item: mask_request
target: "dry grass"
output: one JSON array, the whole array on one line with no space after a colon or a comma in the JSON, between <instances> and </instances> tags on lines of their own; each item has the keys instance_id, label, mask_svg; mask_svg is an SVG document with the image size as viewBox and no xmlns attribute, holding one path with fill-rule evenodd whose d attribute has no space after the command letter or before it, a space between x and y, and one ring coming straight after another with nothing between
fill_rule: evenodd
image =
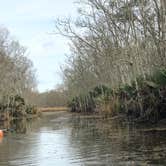
<instances>
[{"instance_id":1,"label":"dry grass","mask_svg":"<svg viewBox=\"0 0 166 166\"><path fill-rule=\"evenodd\" d=\"M70 109L66 107L42 107L44 108L39 108L38 107L39 111L44 112L50 112L63 111L67 111Z\"/></svg>"}]
</instances>

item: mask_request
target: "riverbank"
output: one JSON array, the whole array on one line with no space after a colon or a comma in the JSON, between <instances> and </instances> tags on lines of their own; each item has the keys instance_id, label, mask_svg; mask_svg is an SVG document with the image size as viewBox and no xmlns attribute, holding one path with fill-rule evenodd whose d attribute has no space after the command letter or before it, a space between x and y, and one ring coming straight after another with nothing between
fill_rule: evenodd
<instances>
[{"instance_id":1,"label":"riverbank","mask_svg":"<svg viewBox=\"0 0 166 166\"><path fill-rule=\"evenodd\" d=\"M36 106L28 104L25 100L24 98L19 95L8 95L3 97L3 100L0 101L0 121L11 121L9 120L13 119L28 118L33 116L37 116L38 115L40 111L38 110Z\"/></svg>"},{"instance_id":2,"label":"riverbank","mask_svg":"<svg viewBox=\"0 0 166 166\"><path fill-rule=\"evenodd\" d=\"M37 109L41 112L54 112L65 111L69 111L69 108L67 107L42 107Z\"/></svg>"},{"instance_id":3,"label":"riverbank","mask_svg":"<svg viewBox=\"0 0 166 166\"><path fill-rule=\"evenodd\" d=\"M10 112L6 111L1 111L0 114L0 125L1 123L3 127L4 126L7 126L2 124L11 124L9 123L14 120L27 119L27 120L30 119L34 119L39 117L42 116L43 112L44 114L49 113L59 113L68 112L69 110L69 108L65 107L51 107L39 108L35 107L34 110L30 111L27 112L29 113L24 112L23 114L19 114L22 116L12 116L11 117Z\"/></svg>"},{"instance_id":4,"label":"riverbank","mask_svg":"<svg viewBox=\"0 0 166 166\"><path fill-rule=\"evenodd\" d=\"M166 111L165 113L166 107L166 69L162 69L157 71L152 75L148 75L146 79L141 77L139 77L130 84L121 85L120 87L112 89L111 87L103 85L96 86L96 87L87 93L78 95L72 99L69 103L69 105L71 112L86 113L99 113L107 118L116 116L123 115L127 116L128 120L141 123L157 123L161 120L166 119Z\"/></svg>"}]
</instances>

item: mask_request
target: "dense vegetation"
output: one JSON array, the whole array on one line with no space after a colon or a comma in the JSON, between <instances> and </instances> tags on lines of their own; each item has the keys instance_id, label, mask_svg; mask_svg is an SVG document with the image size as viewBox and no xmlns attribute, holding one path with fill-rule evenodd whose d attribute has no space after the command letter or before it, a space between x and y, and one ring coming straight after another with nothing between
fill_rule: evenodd
<instances>
[{"instance_id":1,"label":"dense vegetation","mask_svg":"<svg viewBox=\"0 0 166 166\"><path fill-rule=\"evenodd\" d=\"M63 87L57 87L56 89L49 91L41 93L40 93L35 97L38 98L34 101L36 101L38 106L41 107L57 107L66 106L67 104L67 100L65 88L64 90Z\"/></svg>"},{"instance_id":2,"label":"dense vegetation","mask_svg":"<svg viewBox=\"0 0 166 166\"><path fill-rule=\"evenodd\" d=\"M166 107L166 70L162 70L157 72L152 76L145 80L141 78L137 78L138 84L138 89L137 89L134 81L132 85L125 85L113 90L103 85L95 87L94 89L85 95L81 96L81 95L74 98L70 101L71 111L74 112L85 112L83 113L91 112L91 113L95 112L99 112L106 116L113 116L121 114L124 114L133 119L137 121L145 121L156 122L161 119L166 118L166 111L165 113Z\"/></svg>"},{"instance_id":3,"label":"dense vegetation","mask_svg":"<svg viewBox=\"0 0 166 166\"><path fill-rule=\"evenodd\" d=\"M31 103L31 97L35 89L36 85L34 70L32 63L26 56L26 49L22 46L20 45L18 41L14 40L10 35L7 29L3 28L0 28L0 113L1 117L8 114L8 115L13 116L24 115L27 113L32 112L34 111L32 107L31 107L27 105Z\"/></svg>"},{"instance_id":4,"label":"dense vegetation","mask_svg":"<svg viewBox=\"0 0 166 166\"><path fill-rule=\"evenodd\" d=\"M66 64L63 68L65 89L66 88L68 92L68 98L71 99L69 104L73 111L91 112L99 107L100 111L110 112L113 115L120 111L131 115L137 119L156 121L165 116L164 110L165 108L165 78L166 56L166 0L130 0L126 1L122 0L84 0L77 3L81 6L78 8L79 16L75 21L70 18L62 19L57 19L56 26L57 32L70 39L71 53Z\"/></svg>"}]
</instances>

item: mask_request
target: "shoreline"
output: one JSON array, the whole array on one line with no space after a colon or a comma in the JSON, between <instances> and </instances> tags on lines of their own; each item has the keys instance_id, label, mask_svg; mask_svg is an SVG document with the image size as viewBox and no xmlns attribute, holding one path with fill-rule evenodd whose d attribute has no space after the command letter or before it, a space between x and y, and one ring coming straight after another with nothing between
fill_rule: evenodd
<instances>
[{"instance_id":1,"label":"shoreline","mask_svg":"<svg viewBox=\"0 0 166 166\"><path fill-rule=\"evenodd\" d=\"M65 111L69 111L69 108L67 107L40 107L38 108L39 112L43 113L41 112L54 112Z\"/></svg>"},{"instance_id":2,"label":"shoreline","mask_svg":"<svg viewBox=\"0 0 166 166\"><path fill-rule=\"evenodd\" d=\"M119 120L120 121L124 121L129 124L134 125L139 128L145 127L146 128L145 131L153 132L164 131L165 133L166 129L166 118L164 119L162 119L156 123L151 123L146 121L142 122L132 120L128 120L128 118L126 115L122 114L116 115L111 117L111 116L106 117L102 114L98 113L89 114L91 113L84 114L86 113L81 113L71 112L67 110L69 109L60 109L56 108L47 109L49 108L44 108L44 111L41 111L36 114L29 114L25 116L21 117L11 117L8 119L4 120L0 120L1 128L5 123L9 123L14 120L19 120L24 119L29 120L27 119L32 119L32 120L37 118L40 117L51 114L57 114L60 116L62 115L60 114L65 114L67 113L73 116L79 116L79 118L84 119L84 118L91 119L98 119L106 122L107 123L109 121Z\"/></svg>"}]
</instances>

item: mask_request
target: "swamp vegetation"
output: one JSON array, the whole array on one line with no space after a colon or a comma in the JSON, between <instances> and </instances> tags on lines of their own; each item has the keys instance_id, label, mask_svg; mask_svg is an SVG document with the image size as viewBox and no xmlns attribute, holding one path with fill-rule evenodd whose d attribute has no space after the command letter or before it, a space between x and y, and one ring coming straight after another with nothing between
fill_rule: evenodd
<instances>
[{"instance_id":1,"label":"swamp vegetation","mask_svg":"<svg viewBox=\"0 0 166 166\"><path fill-rule=\"evenodd\" d=\"M145 80L141 78L137 78L138 85L138 89L137 89L134 81L132 85L127 85L122 86L117 89L112 89L103 85L95 87L92 91L89 92L85 95L81 95L72 99L69 104L72 112L82 112L86 113L89 112L93 113L97 112L102 113L105 117L114 116L122 114L126 115L134 120L139 121L148 121L153 123L157 122L162 119L166 118L166 111L165 113L166 107L166 70L162 70L157 72L153 76L148 78Z\"/></svg>"},{"instance_id":2,"label":"swamp vegetation","mask_svg":"<svg viewBox=\"0 0 166 166\"><path fill-rule=\"evenodd\" d=\"M130 0L126 1L120 0L85 0L78 2L78 9L79 17L75 19L70 18L60 19L56 19L56 29L58 33L70 39L71 53L66 63L63 67L64 85L68 93L69 105L72 112L102 112L103 115L109 115L113 116L122 113L134 120L141 121L155 122L166 117L166 62L166 0Z\"/></svg>"},{"instance_id":3,"label":"swamp vegetation","mask_svg":"<svg viewBox=\"0 0 166 166\"><path fill-rule=\"evenodd\" d=\"M55 89L47 92L39 93L36 89L36 83L35 72L32 62L26 57L26 49L10 36L9 32L4 28L0 28L0 131L5 133L5 138L0 138L0 165L66 165L161 165L166 165L166 91L166 0L78 0L76 4L78 5L78 18L71 18L57 19L55 23L55 32L69 39L69 43L71 51L62 67L63 77L63 83ZM43 116L41 117L36 116L38 113L37 107L42 108ZM35 121L30 117L36 117ZM71 112L65 111L69 108Z\"/></svg>"},{"instance_id":4,"label":"swamp vegetation","mask_svg":"<svg viewBox=\"0 0 166 166\"><path fill-rule=\"evenodd\" d=\"M105 116L113 116L123 114L137 121L143 121L156 122L166 117L165 109L166 105L166 8L166 0L115 0L84 0L82 1L77 1L78 9L78 18L71 18L57 19L55 22L55 32L69 39L69 43L71 52L62 68L63 76L63 84L56 89L48 92L40 93L36 92L36 86L35 73L32 62L26 57L26 49L22 46L10 36L8 31L4 28L0 28L0 109L3 116L5 111L9 116L20 116L31 113L36 113L35 107L29 105L36 105L40 107L49 107L62 106L66 105L67 101L69 106L73 112L78 112L91 113L98 112Z\"/></svg>"},{"instance_id":5,"label":"swamp vegetation","mask_svg":"<svg viewBox=\"0 0 166 166\"><path fill-rule=\"evenodd\" d=\"M14 40L10 35L8 30L2 27L0 29L0 120L8 120L12 118L17 118L25 116L28 114L36 114L37 112L36 108L33 106L33 95L35 88L36 84L35 75L34 69L31 61L27 58L26 53L26 49L22 46L20 45L18 41Z\"/></svg>"}]
</instances>

